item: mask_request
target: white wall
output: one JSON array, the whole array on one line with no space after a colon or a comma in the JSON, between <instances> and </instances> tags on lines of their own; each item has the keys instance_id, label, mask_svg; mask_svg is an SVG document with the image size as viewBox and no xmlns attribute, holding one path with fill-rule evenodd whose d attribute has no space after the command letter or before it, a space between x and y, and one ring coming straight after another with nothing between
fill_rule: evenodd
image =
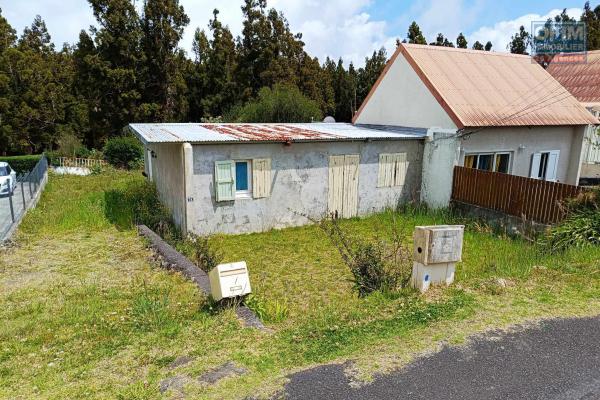
<instances>
[{"instance_id":1,"label":"white wall","mask_svg":"<svg viewBox=\"0 0 600 400\"><path fill-rule=\"evenodd\" d=\"M428 133L428 139L425 143L424 150L421 192L421 201L433 208L441 208L448 207L451 198L454 166L458 165L460 152L460 141L456 134L456 130L451 130L431 129Z\"/></svg>"},{"instance_id":2,"label":"white wall","mask_svg":"<svg viewBox=\"0 0 600 400\"><path fill-rule=\"evenodd\" d=\"M155 182L159 196L162 202L172 213L175 223L180 227L185 230L186 213L185 208L185 195L184 180L183 157L183 144L179 143L172 144L168 143L161 143L146 146L155 152L156 157L151 159L152 175L153 181ZM146 155L146 163L149 162Z\"/></svg>"},{"instance_id":3,"label":"white wall","mask_svg":"<svg viewBox=\"0 0 600 400\"><path fill-rule=\"evenodd\" d=\"M354 122L360 124L378 124L425 128L437 127L446 128L457 128L454 123L400 52L393 62L377 88Z\"/></svg>"},{"instance_id":4,"label":"white wall","mask_svg":"<svg viewBox=\"0 0 600 400\"><path fill-rule=\"evenodd\" d=\"M254 232L305 224L311 222L302 213L318 220L327 214L329 167L329 155L360 154L358 198L358 214L364 215L395 206L400 202L419 199L422 166L423 140L394 141L304 143L294 143L289 146L281 144L221 144L193 146L193 171L192 184L188 191L187 198L193 198L193 202L188 201L188 229L198 234ZM229 202L216 202L214 194L214 163L218 160L242 160L256 158L271 158L271 174L272 184L270 197L255 199L239 199ZM379 153L407 152L409 165L404 186L377 188L377 178L379 167Z\"/></svg>"},{"instance_id":5,"label":"white wall","mask_svg":"<svg viewBox=\"0 0 600 400\"><path fill-rule=\"evenodd\" d=\"M571 184L578 184L583 138L586 126L571 126L555 127L509 127L487 128L473 134L463 137L461 145L460 165L464 165L464 156L469 153L490 152L497 152L506 151L511 152L511 174L528 177L530 172L532 154L539 151L560 150L557 177L558 181Z\"/></svg>"}]
</instances>

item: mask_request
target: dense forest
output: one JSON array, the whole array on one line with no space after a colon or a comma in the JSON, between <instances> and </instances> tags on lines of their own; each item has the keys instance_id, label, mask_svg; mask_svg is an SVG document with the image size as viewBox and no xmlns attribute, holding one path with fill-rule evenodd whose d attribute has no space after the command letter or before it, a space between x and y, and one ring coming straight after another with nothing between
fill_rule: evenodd
<instances>
[{"instance_id":1,"label":"dense forest","mask_svg":"<svg viewBox=\"0 0 600 400\"><path fill-rule=\"evenodd\" d=\"M98 24L80 33L78 42L57 49L40 15L19 36L0 11L0 155L38 153L45 150L54 150L66 144L79 143L88 148L100 148L107 138L121 134L124 126L131 122L252 121L292 122L318 120L329 114L339 121L349 121L385 66L388 58L385 49L375 50L360 69L342 60L326 59L322 62L305 51L301 33L292 32L283 14L267 6L266 0L245 0L241 6L244 17L242 33L238 38L219 19L219 11L215 9L206 29L196 28L191 55L178 47L184 31L190 20L177 0L145 0L140 13L132 0L87 0ZM588 49L600 49L600 5L592 9L587 2L580 20L587 22ZM514 35L507 49L516 53L526 53L531 43L531 35L523 27ZM414 21L401 41L427 45L427 40ZM455 47L455 43L440 33L430 45ZM493 44L476 42L469 46L475 50L490 51ZM466 48L470 45L462 32L456 39L456 47ZM555 18L556 23L569 18L564 12Z\"/></svg>"}]
</instances>

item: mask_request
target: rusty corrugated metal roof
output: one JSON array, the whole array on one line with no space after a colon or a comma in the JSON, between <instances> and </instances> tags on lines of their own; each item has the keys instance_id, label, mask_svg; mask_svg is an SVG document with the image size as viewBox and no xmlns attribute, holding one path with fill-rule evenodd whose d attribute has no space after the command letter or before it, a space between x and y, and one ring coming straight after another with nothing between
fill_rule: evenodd
<instances>
[{"instance_id":1,"label":"rusty corrugated metal roof","mask_svg":"<svg viewBox=\"0 0 600 400\"><path fill-rule=\"evenodd\" d=\"M400 55L404 56L423 82L459 128L501 126L580 125L584 125L596 122L593 118L569 92L529 56L414 44L400 44L389 65ZM376 90L381 78L372 90Z\"/></svg>"},{"instance_id":2,"label":"rusty corrugated metal roof","mask_svg":"<svg viewBox=\"0 0 600 400\"><path fill-rule=\"evenodd\" d=\"M425 137L427 133L425 129L408 128L402 127L366 125L354 125L346 123L316 123L260 124L251 123L239 124L174 123L130 123L129 128L145 143L219 143L242 142L292 142L315 141L340 141L372 139L377 140L392 140L421 139Z\"/></svg>"},{"instance_id":3,"label":"rusty corrugated metal roof","mask_svg":"<svg viewBox=\"0 0 600 400\"><path fill-rule=\"evenodd\" d=\"M578 100L585 106L592 107L600 105L600 50L588 51L586 55L586 63L563 63L560 56L556 56L548 66L547 71L569 91Z\"/></svg>"}]
</instances>

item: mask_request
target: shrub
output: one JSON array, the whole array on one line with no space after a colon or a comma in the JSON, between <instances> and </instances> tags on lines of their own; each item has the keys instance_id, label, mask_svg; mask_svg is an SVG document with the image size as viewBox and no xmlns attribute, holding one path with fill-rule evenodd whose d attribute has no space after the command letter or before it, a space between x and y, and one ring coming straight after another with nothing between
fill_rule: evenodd
<instances>
[{"instance_id":1,"label":"shrub","mask_svg":"<svg viewBox=\"0 0 600 400\"><path fill-rule=\"evenodd\" d=\"M111 164L116 167L132 169L133 168L137 168L143 158L143 148L140 142L136 138L129 136L122 136L109 139L106 143L103 151L105 159Z\"/></svg>"},{"instance_id":2,"label":"shrub","mask_svg":"<svg viewBox=\"0 0 600 400\"><path fill-rule=\"evenodd\" d=\"M582 247L588 245L600 245L600 187L592 190L581 193L575 198L567 200L564 205L568 216L559 224L551 228L541 240L541 244L548 250L552 252L564 251L571 247Z\"/></svg>"},{"instance_id":3,"label":"shrub","mask_svg":"<svg viewBox=\"0 0 600 400\"><path fill-rule=\"evenodd\" d=\"M272 89L265 87L260 90L257 99L249 102L241 107L235 107L225 116L225 120L229 122L250 122L273 123L285 123L322 121L322 114L318 105L316 102L304 96L296 86L290 85L277 85Z\"/></svg>"},{"instance_id":4,"label":"shrub","mask_svg":"<svg viewBox=\"0 0 600 400\"><path fill-rule=\"evenodd\" d=\"M410 249L404 242L403 237L397 230L395 218L393 222L393 237L392 241L377 240L373 242L365 241L357 238L353 238L341 228L338 219L332 218L321 221L319 225L328 236L339 252L344 262L352 272L354 287L362 297L376 290L385 291L394 291L406 287L409 282L412 266Z\"/></svg>"},{"instance_id":5,"label":"shrub","mask_svg":"<svg viewBox=\"0 0 600 400\"><path fill-rule=\"evenodd\" d=\"M192 260L199 267L206 272L208 272L218 265L222 261L223 257L222 253L220 251L210 244L208 236L198 236L191 233L186 241L186 245L189 249L189 253Z\"/></svg>"},{"instance_id":6,"label":"shrub","mask_svg":"<svg viewBox=\"0 0 600 400\"><path fill-rule=\"evenodd\" d=\"M0 157L0 161L4 162L8 162L11 167L19 174L28 172L32 170L40 159L42 155L25 155L21 156L14 156Z\"/></svg>"}]
</instances>

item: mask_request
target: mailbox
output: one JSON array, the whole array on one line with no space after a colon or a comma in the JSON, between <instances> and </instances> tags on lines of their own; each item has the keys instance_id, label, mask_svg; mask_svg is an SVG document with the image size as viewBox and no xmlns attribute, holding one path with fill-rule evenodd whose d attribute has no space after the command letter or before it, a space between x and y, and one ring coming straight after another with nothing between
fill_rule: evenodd
<instances>
[{"instance_id":1,"label":"mailbox","mask_svg":"<svg viewBox=\"0 0 600 400\"><path fill-rule=\"evenodd\" d=\"M246 263L245 261L231 263L218 265L209 272L209 277L212 295L215 301L218 301L224 298L230 298L240 296L251 293L251 288Z\"/></svg>"},{"instance_id":2,"label":"mailbox","mask_svg":"<svg viewBox=\"0 0 600 400\"><path fill-rule=\"evenodd\" d=\"M450 284L454 281L455 266L456 262L462 261L462 252L464 229L464 225L436 225L434 226L416 226L413 237L414 241L413 272L412 278L413 286L424 292L433 284Z\"/></svg>"}]
</instances>

